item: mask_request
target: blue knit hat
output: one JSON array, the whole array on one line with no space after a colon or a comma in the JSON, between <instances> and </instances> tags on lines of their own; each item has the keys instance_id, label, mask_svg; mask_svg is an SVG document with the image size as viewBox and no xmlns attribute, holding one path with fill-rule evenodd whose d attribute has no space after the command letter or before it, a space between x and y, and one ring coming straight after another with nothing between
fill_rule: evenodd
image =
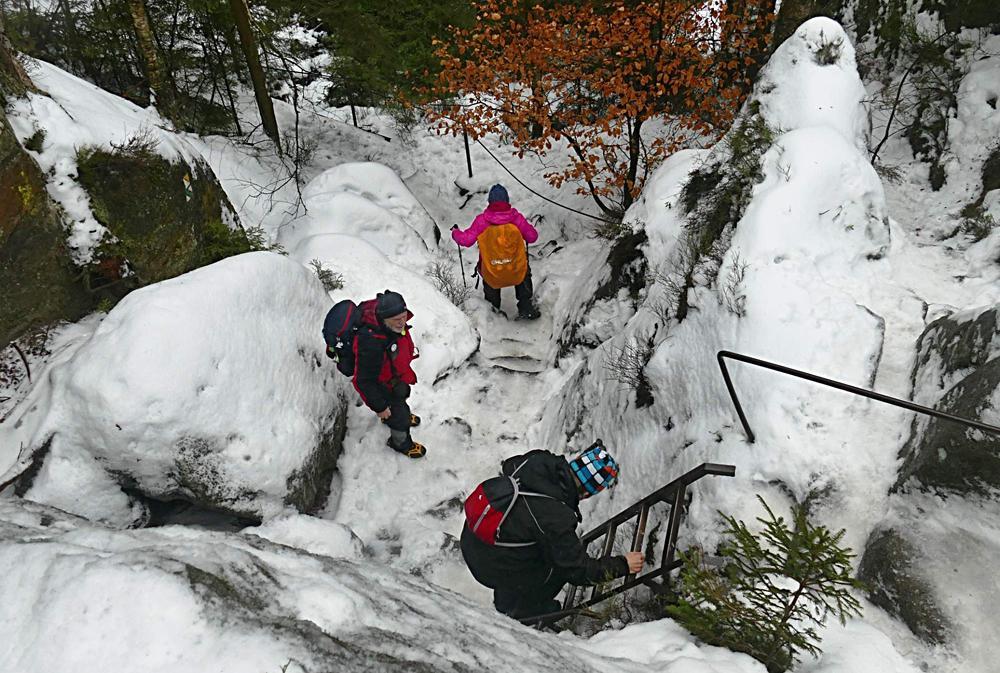
<instances>
[{"instance_id":1,"label":"blue knit hat","mask_svg":"<svg viewBox=\"0 0 1000 673\"><path fill-rule=\"evenodd\" d=\"M569 461L571 469L584 490L591 495L595 494L607 488L612 488L617 482L619 471L619 466L603 445L602 440L597 440L592 446L587 449L579 456Z\"/></svg>"},{"instance_id":2,"label":"blue knit hat","mask_svg":"<svg viewBox=\"0 0 1000 673\"><path fill-rule=\"evenodd\" d=\"M378 294L376 300L376 315L378 319L383 319L395 316L407 312L407 307L403 298L400 294L387 289L382 293Z\"/></svg>"},{"instance_id":3,"label":"blue knit hat","mask_svg":"<svg viewBox=\"0 0 1000 673\"><path fill-rule=\"evenodd\" d=\"M490 190L488 196L488 203L500 202L509 203L509 196L507 191L501 184L495 184Z\"/></svg>"}]
</instances>

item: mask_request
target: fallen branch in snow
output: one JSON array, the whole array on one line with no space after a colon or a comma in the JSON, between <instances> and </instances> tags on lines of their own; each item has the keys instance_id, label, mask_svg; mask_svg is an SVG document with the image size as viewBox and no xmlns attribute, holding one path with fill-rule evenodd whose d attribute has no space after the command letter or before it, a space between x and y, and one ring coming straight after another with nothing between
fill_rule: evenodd
<instances>
[{"instance_id":1,"label":"fallen branch in snow","mask_svg":"<svg viewBox=\"0 0 1000 673\"><path fill-rule=\"evenodd\" d=\"M25 354L21 348L14 342L11 342L9 345L17 352L25 368L27 376L29 383L32 382L31 370L27 359Z\"/></svg>"}]
</instances>

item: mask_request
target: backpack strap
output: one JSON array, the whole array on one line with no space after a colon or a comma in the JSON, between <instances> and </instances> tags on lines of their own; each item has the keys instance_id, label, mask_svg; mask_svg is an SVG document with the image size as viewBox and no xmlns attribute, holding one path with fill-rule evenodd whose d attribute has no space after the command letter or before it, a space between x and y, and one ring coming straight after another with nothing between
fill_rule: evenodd
<instances>
[{"instance_id":1,"label":"backpack strap","mask_svg":"<svg viewBox=\"0 0 1000 673\"><path fill-rule=\"evenodd\" d=\"M511 482L514 492L510 505L504 513L496 530L502 530L502 525L514 507L519 496L527 496L548 498L555 500L553 497L546 494L519 490L521 489L518 481L515 477L516 473L527 463L529 459L525 459L510 475L505 475ZM517 543L505 543L497 541L494 546L511 548L526 547L537 544L537 541ZM525 500L525 506L540 532L544 533L544 531L538 523L529 505Z\"/></svg>"}]
</instances>

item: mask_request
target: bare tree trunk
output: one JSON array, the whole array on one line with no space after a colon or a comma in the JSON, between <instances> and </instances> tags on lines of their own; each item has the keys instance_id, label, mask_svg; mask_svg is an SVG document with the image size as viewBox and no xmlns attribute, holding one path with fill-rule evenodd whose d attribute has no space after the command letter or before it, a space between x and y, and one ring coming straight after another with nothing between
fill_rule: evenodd
<instances>
[{"instance_id":1,"label":"bare tree trunk","mask_svg":"<svg viewBox=\"0 0 1000 673\"><path fill-rule=\"evenodd\" d=\"M144 0L128 0L128 5L136 35L138 48L150 87L156 96L156 108L166 113L167 117L173 119L175 115L175 99L172 88L165 78L156 49L155 43Z\"/></svg>"},{"instance_id":2,"label":"bare tree trunk","mask_svg":"<svg viewBox=\"0 0 1000 673\"><path fill-rule=\"evenodd\" d=\"M260 61L255 39L251 27L248 7L245 0L230 0L231 9L239 34L242 48L248 67L255 94L256 101L260 112L264 131L280 149L280 139L272 102L268 94L263 70Z\"/></svg>"},{"instance_id":3,"label":"bare tree trunk","mask_svg":"<svg viewBox=\"0 0 1000 673\"><path fill-rule=\"evenodd\" d=\"M230 53L234 66L238 66L242 59L242 53L239 46L234 27L233 22L224 22L221 27L223 31L227 47ZM235 67L235 74L237 81L243 84L248 83L245 71L241 68Z\"/></svg>"}]
</instances>

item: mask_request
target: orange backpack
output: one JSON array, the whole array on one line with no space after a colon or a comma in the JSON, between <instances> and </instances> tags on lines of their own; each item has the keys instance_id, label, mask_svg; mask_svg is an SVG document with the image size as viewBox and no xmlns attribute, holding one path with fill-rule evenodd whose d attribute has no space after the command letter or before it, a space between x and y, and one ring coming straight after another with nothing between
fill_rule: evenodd
<instances>
[{"instance_id":1,"label":"orange backpack","mask_svg":"<svg viewBox=\"0 0 1000 673\"><path fill-rule=\"evenodd\" d=\"M511 223L499 225L490 225L477 239L480 255L480 273L484 281L491 287L497 289L517 285L523 281L527 272L527 255L523 237L517 227Z\"/></svg>"}]
</instances>

